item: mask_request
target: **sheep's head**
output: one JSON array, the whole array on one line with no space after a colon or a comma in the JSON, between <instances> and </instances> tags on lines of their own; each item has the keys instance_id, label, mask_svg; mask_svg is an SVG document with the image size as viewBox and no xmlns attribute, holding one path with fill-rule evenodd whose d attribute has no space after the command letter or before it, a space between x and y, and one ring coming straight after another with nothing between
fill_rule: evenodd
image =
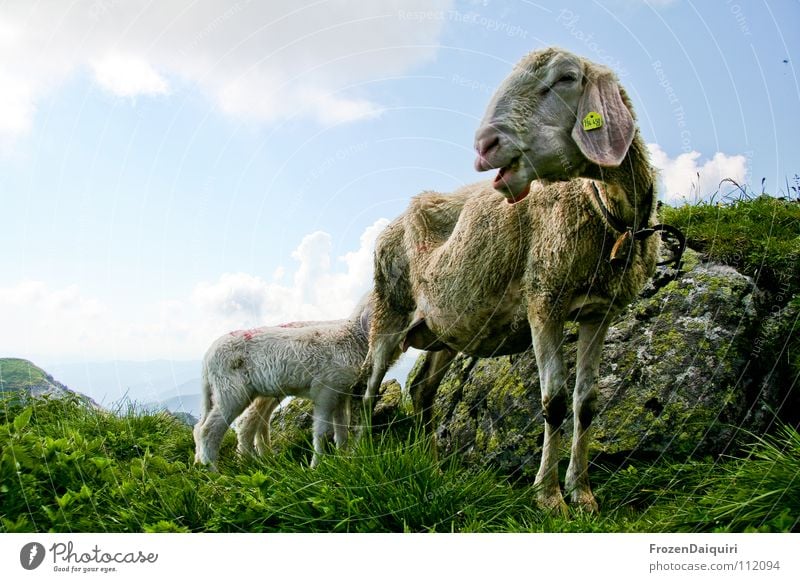
<instances>
[{"instance_id":1,"label":"sheep's head","mask_svg":"<svg viewBox=\"0 0 800 582\"><path fill-rule=\"evenodd\" d=\"M634 119L627 100L614 74L608 69L562 50L550 48L531 53L521 60L499 87L492 99L476 134L475 147L478 153L475 166L478 171L500 168L493 185L511 202L519 201L529 193L531 180L559 181L586 175L590 164L605 167L618 167L627 153L635 133Z\"/></svg>"}]
</instances>

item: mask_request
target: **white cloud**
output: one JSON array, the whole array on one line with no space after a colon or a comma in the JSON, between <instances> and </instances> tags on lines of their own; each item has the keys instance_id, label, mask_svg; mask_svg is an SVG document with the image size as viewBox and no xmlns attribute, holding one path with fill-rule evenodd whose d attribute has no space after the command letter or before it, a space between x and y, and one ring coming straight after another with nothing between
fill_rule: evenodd
<instances>
[{"instance_id":1,"label":"white cloud","mask_svg":"<svg viewBox=\"0 0 800 582\"><path fill-rule=\"evenodd\" d=\"M107 340L108 308L95 299L85 297L78 286L73 285L62 288L52 288L43 282L26 280L10 287L0 288L0 318L3 322L0 332L0 353L8 355L23 355L29 353L56 353L66 348L73 354L80 354L97 346Z\"/></svg>"},{"instance_id":2,"label":"white cloud","mask_svg":"<svg viewBox=\"0 0 800 582\"><path fill-rule=\"evenodd\" d=\"M261 278L243 273L228 273L221 276L219 280L213 283L204 282L197 285L192 295L193 302L202 310L213 316L220 316L226 318L235 318L247 321L257 321L261 318L267 294L268 286Z\"/></svg>"},{"instance_id":3,"label":"white cloud","mask_svg":"<svg viewBox=\"0 0 800 582\"><path fill-rule=\"evenodd\" d=\"M250 120L269 122L300 114L324 123L346 122L376 116L382 107L353 86L371 78L396 75L432 57L445 20L403 18L402 14L449 9L453 0L377 0L370 2L352 2L348 0L272 0L268 2L213 0L198 0L188 3L141 0L75 0L71 2L13 0L0 4L0 139L8 141L30 129L37 106L44 95L81 70L90 70L99 86L115 95L128 96L165 94L176 79L200 90L225 113Z\"/></svg>"},{"instance_id":4,"label":"white cloud","mask_svg":"<svg viewBox=\"0 0 800 582\"><path fill-rule=\"evenodd\" d=\"M11 140L27 132L30 128L35 108L33 102L30 88L9 75L5 74L0 69L0 85L3 89L0 93L0 139Z\"/></svg>"},{"instance_id":5,"label":"white cloud","mask_svg":"<svg viewBox=\"0 0 800 582\"><path fill-rule=\"evenodd\" d=\"M55 288L41 282L26 281L0 290L0 353L53 361L80 358L88 360L117 359L199 359L213 339L230 330L277 324L290 321L336 319L346 317L371 284L373 251L376 238L389 221L380 218L361 235L357 249L334 258L331 236L321 230L307 235L290 256L295 262L294 274L286 282L273 276L271 281L248 273L224 273L217 280L198 283L188 297L166 299L157 305L144 308L145 317L139 313L127 314L86 295L78 286Z\"/></svg>"},{"instance_id":6,"label":"white cloud","mask_svg":"<svg viewBox=\"0 0 800 582\"><path fill-rule=\"evenodd\" d=\"M113 54L109 54L91 63L96 82L103 88L116 96L125 97L146 96L164 94L168 93L168 83L144 60L135 56Z\"/></svg>"},{"instance_id":7,"label":"white cloud","mask_svg":"<svg viewBox=\"0 0 800 582\"><path fill-rule=\"evenodd\" d=\"M747 161L744 155L728 155L718 151L712 158L700 163L701 154L696 151L681 154L674 158L669 157L658 144L647 144L652 163L659 171L659 188L660 198L668 203L692 202L707 199L720 189L720 183L723 179L730 178L741 184L746 183L747 173Z\"/></svg>"}]
</instances>

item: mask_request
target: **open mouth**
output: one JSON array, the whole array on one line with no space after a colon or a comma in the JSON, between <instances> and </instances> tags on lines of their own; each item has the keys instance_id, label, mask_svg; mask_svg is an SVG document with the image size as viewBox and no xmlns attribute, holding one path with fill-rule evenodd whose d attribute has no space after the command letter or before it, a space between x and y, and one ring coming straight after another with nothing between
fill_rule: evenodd
<instances>
[{"instance_id":1,"label":"open mouth","mask_svg":"<svg viewBox=\"0 0 800 582\"><path fill-rule=\"evenodd\" d=\"M526 180L521 189L519 184L513 184L515 174L521 168L521 154L511 160L509 164L500 168L493 182L493 187L502 192L510 203L515 203L525 198L530 193L530 181Z\"/></svg>"}]
</instances>

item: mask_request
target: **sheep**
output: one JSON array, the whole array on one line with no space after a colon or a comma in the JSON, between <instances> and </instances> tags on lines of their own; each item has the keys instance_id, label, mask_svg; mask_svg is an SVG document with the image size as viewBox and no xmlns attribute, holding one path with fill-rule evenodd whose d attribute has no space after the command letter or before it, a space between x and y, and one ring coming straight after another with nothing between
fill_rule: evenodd
<instances>
[{"instance_id":1,"label":"sheep","mask_svg":"<svg viewBox=\"0 0 800 582\"><path fill-rule=\"evenodd\" d=\"M232 332L217 339L205 354L202 373L203 415L193 430L196 446L195 463L215 466L223 436L230 424L241 415L238 428L238 451L243 454L263 453L269 446L269 417L282 398L289 396L308 398L314 402L312 468L319 464L324 435L332 429L337 449L345 446L348 440L351 390L357 383L357 378L368 349L368 335L371 310L369 295L365 295L349 318L343 320L304 322Z\"/></svg>"},{"instance_id":2,"label":"sheep","mask_svg":"<svg viewBox=\"0 0 800 582\"><path fill-rule=\"evenodd\" d=\"M562 354L565 321L579 321L577 377L573 395L574 432L565 488L574 504L589 511L598 511L588 478L588 430L597 406L596 382L603 342L610 322L638 293L655 270L659 239L642 230L655 219L655 174L638 131L630 101L611 70L559 49L550 48L533 52L520 61L494 94L476 134L476 170L500 169L494 180L465 186L449 196L428 192L414 197L404 213L387 226L376 242L370 348L361 373L367 383L364 406L368 411L387 368L407 346L442 351L428 367L412 395L417 412L429 411L437 384L456 352L481 357L518 353L533 345L539 372L545 428L542 457L536 478L538 503L542 508L567 511L558 478L560 428L567 414L566 374Z\"/></svg>"}]
</instances>

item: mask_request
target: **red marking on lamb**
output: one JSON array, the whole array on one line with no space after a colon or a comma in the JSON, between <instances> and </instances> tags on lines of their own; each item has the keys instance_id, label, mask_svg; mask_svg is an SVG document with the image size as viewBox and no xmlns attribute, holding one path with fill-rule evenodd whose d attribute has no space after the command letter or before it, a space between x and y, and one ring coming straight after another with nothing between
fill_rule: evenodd
<instances>
[{"instance_id":1,"label":"red marking on lamb","mask_svg":"<svg viewBox=\"0 0 800 582\"><path fill-rule=\"evenodd\" d=\"M240 330L232 331L229 335L237 337L242 337L247 341L252 340L255 336L260 334L262 330L258 328L246 330Z\"/></svg>"}]
</instances>

